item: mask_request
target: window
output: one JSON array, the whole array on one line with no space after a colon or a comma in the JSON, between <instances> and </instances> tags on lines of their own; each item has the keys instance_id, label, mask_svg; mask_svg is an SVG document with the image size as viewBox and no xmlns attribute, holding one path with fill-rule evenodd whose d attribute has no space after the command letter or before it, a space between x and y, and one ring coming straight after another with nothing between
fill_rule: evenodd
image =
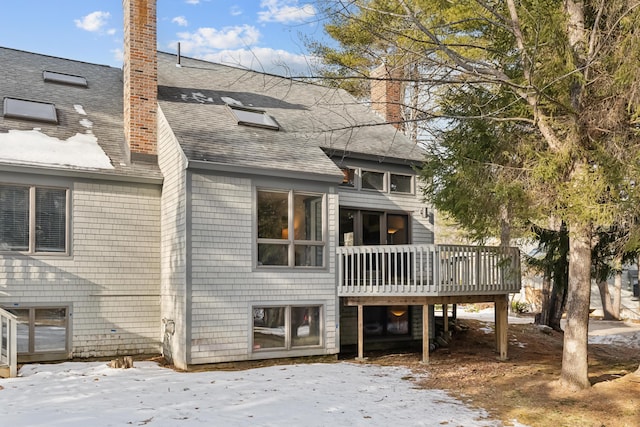
<instances>
[{"instance_id":1,"label":"window","mask_svg":"<svg viewBox=\"0 0 640 427\"><path fill-rule=\"evenodd\" d=\"M253 318L253 351L272 350L290 350L296 348L318 346L322 344L321 338L322 334L321 320L322 306L317 305L303 306L258 306L252 308Z\"/></svg>"},{"instance_id":2,"label":"window","mask_svg":"<svg viewBox=\"0 0 640 427\"><path fill-rule=\"evenodd\" d=\"M58 123L56 110L54 104L28 100L5 97L3 105L4 117L9 118L25 119L56 124Z\"/></svg>"},{"instance_id":3,"label":"window","mask_svg":"<svg viewBox=\"0 0 640 427\"><path fill-rule=\"evenodd\" d=\"M392 192L412 194L413 192L412 184L413 182L413 177L409 175L390 174L390 191Z\"/></svg>"},{"instance_id":4,"label":"window","mask_svg":"<svg viewBox=\"0 0 640 427\"><path fill-rule=\"evenodd\" d=\"M240 107L236 105L229 105L230 108L237 120L238 124L243 125L267 128L275 130L279 130L279 126L275 119L262 110Z\"/></svg>"},{"instance_id":5,"label":"window","mask_svg":"<svg viewBox=\"0 0 640 427\"><path fill-rule=\"evenodd\" d=\"M324 196L320 194L310 194L293 192L258 190L257 195L257 210L258 266L314 267L323 267L325 246L324 237Z\"/></svg>"},{"instance_id":6,"label":"window","mask_svg":"<svg viewBox=\"0 0 640 427\"><path fill-rule=\"evenodd\" d=\"M381 192L387 192L399 194L415 194L414 184L415 176L410 174L399 174L388 172L373 171L359 168L341 167L344 177L340 185L342 187L352 188L358 190L373 190ZM359 174L360 179L357 178Z\"/></svg>"},{"instance_id":7,"label":"window","mask_svg":"<svg viewBox=\"0 0 640 427\"><path fill-rule=\"evenodd\" d=\"M67 224L68 220L67 209L68 190L62 189L41 187L0 185L0 251L16 251L33 253L44 252L62 253L67 251Z\"/></svg>"},{"instance_id":8,"label":"window","mask_svg":"<svg viewBox=\"0 0 640 427\"><path fill-rule=\"evenodd\" d=\"M343 168L341 169L344 175L343 181L340 185L347 187L355 188L355 169L349 168Z\"/></svg>"},{"instance_id":9,"label":"window","mask_svg":"<svg viewBox=\"0 0 640 427\"><path fill-rule=\"evenodd\" d=\"M368 189L372 190L385 191L385 173L381 172L376 172L372 171L362 170L361 175L362 184L362 189Z\"/></svg>"},{"instance_id":10,"label":"window","mask_svg":"<svg viewBox=\"0 0 640 427\"><path fill-rule=\"evenodd\" d=\"M339 246L378 245L389 245L410 244L409 221L409 215L405 213L398 213L382 211L373 211L343 208L339 209Z\"/></svg>"},{"instance_id":11,"label":"window","mask_svg":"<svg viewBox=\"0 0 640 427\"><path fill-rule=\"evenodd\" d=\"M32 361L56 360L62 357L67 357L69 350L69 307L26 307L24 308L4 308L9 312L15 315L18 321L17 330L17 351L22 359Z\"/></svg>"},{"instance_id":12,"label":"window","mask_svg":"<svg viewBox=\"0 0 640 427\"><path fill-rule=\"evenodd\" d=\"M86 78L81 76L72 75L68 74L49 71L43 71L43 77L45 82L51 82L81 87L88 87Z\"/></svg>"}]
</instances>

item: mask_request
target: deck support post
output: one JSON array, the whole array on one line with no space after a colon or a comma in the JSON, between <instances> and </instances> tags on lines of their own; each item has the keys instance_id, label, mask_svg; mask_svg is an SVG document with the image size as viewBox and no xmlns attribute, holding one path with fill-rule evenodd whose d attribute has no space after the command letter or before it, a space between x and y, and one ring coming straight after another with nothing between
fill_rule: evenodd
<instances>
[{"instance_id":1,"label":"deck support post","mask_svg":"<svg viewBox=\"0 0 640 427\"><path fill-rule=\"evenodd\" d=\"M443 324L444 332L446 337L449 337L449 323L448 308L448 304L442 304L443 316Z\"/></svg>"},{"instance_id":2,"label":"deck support post","mask_svg":"<svg viewBox=\"0 0 640 427\"><path fill-rule=\"evenodd\" d=\"M507 360L508 337L507 333L508 329L508 295L503 295L496 297L494 309L495 315L496 352L497 351L499 355L499 360Z\"/></svg>"},{"instance_id":3,"label":"deck support post","mask_svg":"<svg viewBox=\"0 0 640 427\"><path fill-rule=\"evenodd\" d=\"M423 310L423 322L422 329L423 351L422 364L429 364L429 305L425 304L422 306Z\"/></svg>"},{"instance_id":4,"label":"deck support post","mask_svg":"<svg viewBox=\"0 0 640 427\"><path fill-rule=\"evenodd\" d=\"M357 307L357 319L358 349L358 355L357 360L364 360L364 334L363 305L359 304Z\"/></svg>"}]
</instances>

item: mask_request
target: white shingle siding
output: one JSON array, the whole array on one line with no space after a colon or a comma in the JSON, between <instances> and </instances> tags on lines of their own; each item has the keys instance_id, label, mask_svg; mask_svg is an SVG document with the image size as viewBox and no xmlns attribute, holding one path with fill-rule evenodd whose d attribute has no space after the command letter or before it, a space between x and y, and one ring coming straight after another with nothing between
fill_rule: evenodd
<instances>
[{"instance_id":1,"label":"white shingle siding","mask_svg":"<svg viewBox=\"0 0 640 427\"><path fill-rule=\"evenodd\" d=\"M309 354L333 354L337 352L335 330L336 326L334 252L337 196L328 194L329 228L327 246L327 260L329 268L303 271L293 269L263 270L254 268L253 252L255 239L253 214L254 192L251 179L247 178L192 174L192 269L191 364L245 360L256 358L282 357ZM307 349L276 353L262 352L258 354L251 354L251 326L250 309L253 304L302 304L320 304L324 306L324 319L325 331L323 348Z\"/></svg>"},{"instance_id":2,"label":"white shingle siding","mask_svg":"<svg viewBox=\"0 0 640 427\"><path fill-rule=\"evenodd\" d=\"M159 288L160 279L159 258L160 237L159 214L160 186L80 181L71 185L71 256L44 255L26 256L9 253L0 253L0 305L27 307L34 305L71 305L72 356L77 357L103 357L117 355L146 354L158 353L160 333L158 323L160 317Z\"/></svg>"},{"instance_id":3,"label":"white shingle siding","mask_svg":"<svg viewBox=\"0 0 640 427\"><path fill-rule=\"evenodd\" d=\"M186 205L187 201L186 174L186 160L161 110L158 111L159 129L158 140L159 164L164 177L161 205L161 226L162 230L161 251L161 305L163 324L162 338L164 343L163 352L172 358L175 365L184 370L187 366L187 349L185 345L187 337L186 275L187 261L187 236ZM174 322L175 330L173 334L165 334L164 325L168 320Z\"/></svg>"}]
</instances>

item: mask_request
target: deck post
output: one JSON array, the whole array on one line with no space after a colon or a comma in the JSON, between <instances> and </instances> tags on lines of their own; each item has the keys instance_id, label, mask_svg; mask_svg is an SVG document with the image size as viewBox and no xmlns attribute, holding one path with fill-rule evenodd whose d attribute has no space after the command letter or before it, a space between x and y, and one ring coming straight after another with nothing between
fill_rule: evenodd
<instances>
[{"instance_id":1,"label":"deck post","mask_svg":"<svg viewBox=\"0 0 640 427\"><path fill-rule=\"evenodd\" d=\"M495 316L496 351L499 353L499 360L507 360L508 337L507 333L508 329L508 295L502 295L496 297L494 308Z\"/></svg>"},{"instance_id":2,"label":"deck post","mask_svg":"<svg viewBox=\"0 0 640 427\"><path fill-rule=\"evenodd\" d=\"M423 323L422 327L423 331L422 337L423 343L423 351L422 364L429 364L429 305L425 304L423 306Z\"/></svg>"},{"instance_id":3,"label":"deck post","mask_svg":"<svg viewBox=\"0 0 640 427\"><path fill-rule=\"evenodd\" d=\"M448 308L448 304L442 304L443 316L443 324L445 336L449 337L449 325Z\"/></svg>"},{"instance_id":4,"label":"deck post","mask_svg":"<svg viewBox=\"0 0 640 427\"><path fill-rule=\"evenodd\" d=\"M358 304L357 309L358 313L357 314L357 318L358 348L358 360L364 360L364 353L363 349L364 345L364 331L363 308L363 304Z\"/></svg>"}]
</instances>

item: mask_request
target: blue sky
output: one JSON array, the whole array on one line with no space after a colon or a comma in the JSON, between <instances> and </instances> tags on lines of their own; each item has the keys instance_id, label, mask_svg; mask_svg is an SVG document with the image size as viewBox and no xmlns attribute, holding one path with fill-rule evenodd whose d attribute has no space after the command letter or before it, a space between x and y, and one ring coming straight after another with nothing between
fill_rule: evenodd
<instances>
[{"instance_id":1,"label":"blue sky","mask_svg":"<svg viewBox=\"0 0 640 427\"><path fill-rule=\"evenodd\" d=\"M307 74L310 60L300 35L316 39L323 38L322 20L318 9L313 1L299 0L158 0L157 12L158 22L158 49L175 53L177 42L181 42L181 51L183 55L285 75ZM122 2L118 0L21 0L3 5L0 46L118 67L122 66L123 32Z\"/></svg>"}]
</instances>

